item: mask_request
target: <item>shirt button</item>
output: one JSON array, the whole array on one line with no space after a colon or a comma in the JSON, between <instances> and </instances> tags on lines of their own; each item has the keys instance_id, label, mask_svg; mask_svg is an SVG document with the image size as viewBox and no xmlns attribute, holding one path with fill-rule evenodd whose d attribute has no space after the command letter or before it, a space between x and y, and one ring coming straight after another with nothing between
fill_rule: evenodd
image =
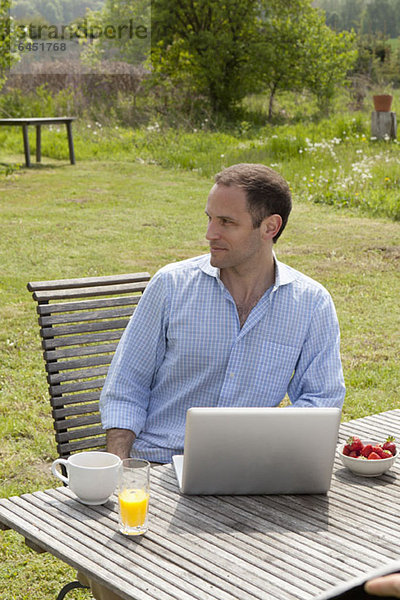
<instances>
[{"instance_id":1,"label":"shirt button","mask_svg":"<svg viewBox=\"0 0 400 600\"><path fill-rule=\"evenodd\" d=\"M230 372L230 378L233 378L235 376L234 372Z\"/></svg>"}]
</instances>

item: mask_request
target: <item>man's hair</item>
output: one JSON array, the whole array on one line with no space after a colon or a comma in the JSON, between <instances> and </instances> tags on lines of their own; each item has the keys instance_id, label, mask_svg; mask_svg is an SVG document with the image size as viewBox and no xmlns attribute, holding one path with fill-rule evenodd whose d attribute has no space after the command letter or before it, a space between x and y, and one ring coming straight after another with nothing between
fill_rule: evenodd
<instances>
[{"instance_id":1,"label":"man's hair","mask_svg":"<svg viewBox=\"0 0 400 600\"><path fill-rule=\"evenodd\" d=\"M265 218L273 214L279 214L282 219L282 225L280 229L273 239L274 244L281 234L285 227L292 207L292 202L289 187L284 178L272 169L262 164L240 163L229 167L218 173L215 178L216 185L235 186L243 189L246 195L248 210L252 219L253 228L258 228Z\"/></svg>"}]
</instances>

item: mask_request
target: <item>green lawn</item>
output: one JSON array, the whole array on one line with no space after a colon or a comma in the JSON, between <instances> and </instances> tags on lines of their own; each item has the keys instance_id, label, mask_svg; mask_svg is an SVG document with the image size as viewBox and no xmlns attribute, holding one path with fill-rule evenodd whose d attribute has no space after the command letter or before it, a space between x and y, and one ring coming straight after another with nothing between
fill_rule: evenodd
<instances>
[{"instance_id":1,"label":"green lawn","mask_svg":"<svg viewBox=\"0 0 400 600\"><path fill-rule=\"evenodd\" d=\"M50 465L56 454L34 303L25 287L29 280L87 276L147 270L152 273L165 263L206 252L204 206L213 178L196 173L132 161L78 161L77 166L44 158L44 164L0 180L0 436L0 497L58 485L50 474ZM397 407L400 399L400 377L398 363L400 352L400 267L400 222L361 216L348 210L304 202L295 189L296 201L289 225L276 247L277 257L322 282L330 290L336 305L342 332L342 353L347 389L343 415L345 420ZM38 555L26 548L19 535L7 531L1 534L0 557L0 600L53 600L62 583L74 572L48 555ZM85 592L77 592L75 598L88 598ZM22 161L22 155L15 155L15 161Z\"/></svg>"}]
</instances>

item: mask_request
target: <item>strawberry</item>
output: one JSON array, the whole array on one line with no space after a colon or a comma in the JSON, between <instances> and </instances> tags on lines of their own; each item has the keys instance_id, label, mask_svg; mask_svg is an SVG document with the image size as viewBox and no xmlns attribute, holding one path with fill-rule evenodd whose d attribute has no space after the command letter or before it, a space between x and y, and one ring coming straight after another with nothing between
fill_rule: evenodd
<instances>
[{"instance_id":1,"label":"strawberry","mask_svg":"<svg viewBox=\"0 0 400 600\"><path fill-rule=\"evenodd\" d=\"M394 455L388 450L384 450L380 444L378 444L372 448L372 451L379 455L380 458L389 458Z\"/></svg>"},{"instance_id":2,"label":"strawberry","mask_svg":"<svg viewBox=\"0 0 400 600\"><path fill-rule=\"evenodd\" d=\"M386 441L385 442L382 446L383 450L388 450L393 456L396 454L396 450L395 439L393 436L388 436Z\"/></svg>"},{"instance_id":3,"label":"strawberry","mask_svg":"<svg viewBox=\"0 0 400 600\"><path fill-rule=\"evenodd\" d=\"M350 451L350 446L349 444L345 444L343 450L343 454L348 456L350 454L351 450Z\"/></svg>"},{"instance_id":4,"label":"strawberry","mask_svg":"<svg viewBox=\"0 0 400 600\"><path fill-rule=\"evenodd\" d=\"M347 440L347 444L349 444L349 446L350 452L354 451L359 453L362 449L363 448L363 444L358 436L352 436Z\"/></svg>"},{"instance_id":5,"label":"strawberry","mask_svg":"<svg viewBox=\"0 0 400 600\"><path fill-rule=\"evenodd\" d=\"M372 452L374 452L380 457L378 458L383 458L384 454L383 455L384 451L383 448L379 444L375 444L375 446L372 446Z\"/></svg>"},{"instance_id":6,"label":"strawberry","mask_svg":"<svg viewBox=\"0 0 400 600\"><path fill-rule=\"evenodd\" d=\"M367 459L368 460L379 460L381 458L376 452L372 451L369 455Z\"/></svg>"},{"instance_id":7,"label":"strawberry","mask_svg":"<svg viewBox=\"0 0 400 600\"><path fill-rule=\"evenodd\" d=\"M393 454L388 450L383 450L383 456L380 457L383 458L392 458L393 456Z\"/></svg>"},{"instance_id":8,"label":"strawberry","mask_svg":"<svg viewBox=\"0 0 400 600\"><path fill-rule=\"evenodd\" d=\"M373 448L372 444L366 444L361 451L361 455L367 458L368 458L369 454L371 453Z\"/></svg>"},{"instance_id":9,"label":"strawberry","mask_svg":"<svg viewBox=\"0 0 400 600\"><path fill-rule=\"evenodd\" d=\"M351 451L349 455L347 456L354 458L358 458L360 456L359 452L355 451Z\"/></svg>"}]
</instances>

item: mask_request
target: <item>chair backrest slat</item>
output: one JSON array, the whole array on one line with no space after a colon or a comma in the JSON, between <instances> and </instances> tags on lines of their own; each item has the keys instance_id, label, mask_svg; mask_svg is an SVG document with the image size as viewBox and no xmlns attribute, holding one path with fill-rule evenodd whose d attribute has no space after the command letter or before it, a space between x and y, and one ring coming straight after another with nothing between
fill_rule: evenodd
<instances>
[{"instance_id":1,"label":"chair backrest slat","mask_svg":"<svg viewBox=\"0 0 400 600\"><path fill-rule=\"evenodd\" d=\"M82 311L122 306L136 305L141 297L135 296L122 296L124 297L108 298L101 298L98 300L86 300L67 303L50 304L41 304L37 306L37 313L41 315L46 315L69 311Z\"/></svg>"},{"instance_id":2,"label":"chair backrest slat","mask_svg":"<svg viewBox=\"0 0 400 600\"><path fill-rule=\"evenodd\" d=\"M113 286L107 285L103 286L78 288L74 287L67 287L64 289L53 289L34 292L33 295L34 299L39 302L48 302L52 300L72 299L86 297L100 296L115 293L129 293L133 291L141 292L144 288L143 284L135 283L129 283Z\"/></svg>"},{"instance_id":3,"label":"chair backrest slat","mask_svg":"<svg viewBox=\"0 0 400 600\"><path fill-rule=\"evenodd\" d=\"M82 402L95 402L99 400L101 391L99 388L98 390L69 395L63 396L58 396L53 397L51 403L54 408L62 407L66 406L70 404L76 404Z\"/></svg>"},{"instance_id":4,"label":"chair backrest slat","mask_svg":"<svg viewBox=\"0 0 400 600\"><path fill-rule=\"evenodd\" d=\"M75 431L71 430L66 433L59 432L59 441L64 443L73 440L77 440L82 438L82 436L79 429ZM102 430L101 426L94 426L90 428L92 436L97 435L104 435L104 431ZM86 425L88 424L86 421Z\"/></svg>"},{"instance_id":5,"label":"chair backrest slat","mask_svg":"<svg viewBox=\"0 0 400 600\"><path fill-rule=\"evenodd\" d=\"M112 355L108 354L100 354L102 355L86 356L81 358L75 359L69 361L65 361L51 362L46 364L46 370L50 375L53 373L59 373L62 371L66 371L78 369L85 367L91 367L101 365L109 365L112 357ZM71 375L76 377L76 372Z\"/></svg>"},{"instance_id":6,"label":"chair backrest slat","mask_svg":"<svg viewBox=\"0 0 400 600\"><path fill-rule=\"evenodd\" d=\"M43 352L43 354L46 364L49 364L60 359L72 358L82 356L96 355L106 353L114 353L118 343L114 342L110 344L106 343L100 345L88 346L65 347L54 350L50 350Z\"/></svg>"},{"instance_id":7,"label":"chair backrest slat","mask_svg":"<svg viewBox=\"0 0 400 600\"><path fill-rule=\"evenodd\" d=\"M104 287L108 285L115 287L119 284L123 284L148 281L150 275L146 272L139 272L139 273L94 277L79 278L73 279L50 280L35 282L30 282L27 284L28 290L34 293L41 291L55 290L62 289L90 287L91 286L96 287L100 285Z\"/></svg>"},{"instance_id":8,"label":"chair backrest slat","mask_svg":"<svg viewBox=\"0 0 400 600\"><path fill-rule=\"evenodd\" d=\"M82 379L90 377L96 377L106 375L108 370L108 365L95 368L93 367L90 368L63 372L51 374L47 375L48 383L52 385L70 381L74 381L78 379Z\"/></svg>"},{"instance_id":9,"label":"chair backrest slat","mask_svg":"<svg viewBox=\"0 0 400 600\"><path fill-rule=\"evenodd\" d=\"M92 380L81 382L80 380L79 382L62 385L50 385L49 389L51 396L59 396L65 393L69 394L73 392L77 392L85 390L100 388L104 385L105 378L98 380Z\"/></svg>"},{"instance_id":10,"label":"chair backrest slat","mask_svg":"<svg viewBox=\"0 0 400 600\"><path fill-rule=\"evenodd\" d=\"M92 332L105 331L112 329L124 329L129 321L128 319L120 319L116 320L112 320L96 322L84 322L79 324L62 326L46 327L41 329L41 336L45 339L63 336L69 336L73 334L79 334ZM68 337L62 338L68 341Z\"/></svg>"},{"instance_id":11,"label":"chair backrest slat","mask_svg":"<svg viewBox=\"0 0 400 600\"><path fill-rule=\"evenodd\" d=\"M105 378L119 340L144 291L150 278L149 273L130 273L132 274L73 279L30 282L28 287L37 303L38 320L47 375L55 434L59 456L66 457L71 453L83 450L103 448L105 444L105 433L101 427L99 408L99 398Z\"/></svg>"},{"instance_id":12,"label":"chair backrest slat","mask_svg":"<svg viewBox=\"0 0 400 600\"><path fill-rule=\"evenodd\" d=\"M76 442L72 442L62 443L58 444L58 451L60 456L65 457L70 455L73 453L82 451L86 450L101 449L105 447L106 443L106 435L98 436L99 437L94 436L90 439L84 439Z\"/></svg>"},{"instance_id":13,"label":"chair backrest slat","mask_svg":"<svg viewBox=\"0 0 400 600\"><path fill-rule=\"evenodd\" d=\"M43 328L56 325L63 325L77 322L82 323L96 319L115 319L119 317L130 317L133 310L131 306L124 308L115 308L111 310L96 311L72 313L68 312L61 314L56 313L49 316L43 316L39 318L39 323Z\"/></svg>"},{"instance_id":14,"label":"chair backrest slat","mask_svg":"<svg viewBox=\"0 0 400 600\"><path fill-rule=\"evenodd\" d=\"M83 415L91 413L96 413L98 410L98 403L89 403L84 405L70 406L65 408L55 409L53 412L53 417L59 419L64 419L67 417L74 416ZM71 423L71 427L72 426L76 427L76 424Z\"/></svg>"},{"instance_id":15,"label":"chair backrest slat","mask_svg":"<svg viewBox=\"0 0 400 600\"><path fill-rule=\"evenodd\" d=\"M77 438L77 433L79 439L83 437L81 428L84 428L86 435L89 431L91 436L95 430L95 426L98 427L99 423L96 414L89 414L83 415L69 415L70 418L64 420L64 419L58 416L56 423L56 430L58 432L58 441L64 440L64 442L69 439L69 434L73 435L75 440ZM65 429L67 425L69 429ZM93 427L88 428L88 426L93 426ZM104 431L100 431L104 434Z\"/></svg>"},{"instance_id":16,"label":"chair backrest slat","mask_svg":"<svg viewBox=\"0 0 400 600\"><path fill-rule=\"evenodd\" d=\"M90 344L113 340L119 340L122 335L123 331L119 330L111 330L106 333L100 333L72 336L69 335L65 338L60 337L54 338L47 338L49 339L42 338L42 348L45 350L50 350L62 347L83 344Z\"/></svg>"}]
</instances>

